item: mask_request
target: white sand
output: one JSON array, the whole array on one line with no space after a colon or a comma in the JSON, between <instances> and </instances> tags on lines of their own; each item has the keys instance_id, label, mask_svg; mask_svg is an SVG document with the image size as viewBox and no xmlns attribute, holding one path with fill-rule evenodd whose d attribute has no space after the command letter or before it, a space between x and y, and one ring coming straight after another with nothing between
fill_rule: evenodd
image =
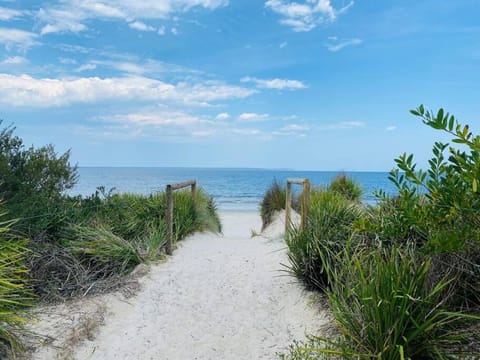
<instances>
[{"instance_id":1,"label":"white sand","mask_svg":"<svg viewBox=\"0 0 480 360\"><path fill-rule=\"evenodd\" d=\"M315 332L327 322L326 312L321 312L314 295L305 291L293 278L282 271L281 263L287 263L283 241L258 237L250 238L251 230L260 230L261 224L259 216L254 213L226 212L221 214L225 235L199 234L185 240L166 263L152 266L150 272L140 280L142 288L136 296L127 300L119 294L111 294L99 298L107 308L98 334L92 339L83 341L73 352L73 358L78 359L270 359L276 358L276 353L284 350L295 339L305 339L305 334ZM34 353L33 359L52 359L52 347ZM277 236L279 229L269 229ZM281 220L273 226L283 227Z\"/></svg>"}]
</instances>

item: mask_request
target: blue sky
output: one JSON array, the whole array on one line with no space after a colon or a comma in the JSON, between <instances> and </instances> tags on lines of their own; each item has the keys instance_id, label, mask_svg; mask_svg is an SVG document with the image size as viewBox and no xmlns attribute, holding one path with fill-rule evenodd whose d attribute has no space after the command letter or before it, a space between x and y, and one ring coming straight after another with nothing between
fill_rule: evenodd
<instances>
[{"instance_id":1,"label":"blue sky","mask_svg":"<svg viewBox=\"0 0 480 360\"><path fill-rule=\"evenodd\" d=\"M421 103L430 108L444 107L479 133L480 122L480 2L476 0L440 1L296 0L82 0L18 1L0 1L0 116L6 124L15 124L19 135L29 144L53 143L59 152L72 148L72 160L82 166L154 166L287 168L309 170L391 170L394 158L404 151L415 153L421 164L425 163L433 141L446 138L424 126L407 112Z\"/></svg>"}]
</instances>

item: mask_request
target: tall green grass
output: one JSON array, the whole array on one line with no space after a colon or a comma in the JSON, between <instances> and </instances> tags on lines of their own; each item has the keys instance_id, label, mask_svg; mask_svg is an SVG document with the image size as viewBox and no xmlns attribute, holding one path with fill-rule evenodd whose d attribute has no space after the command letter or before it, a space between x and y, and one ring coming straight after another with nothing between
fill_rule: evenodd
<instances>
[{"instance_id":1,"label":"tall green grass","mask_svg":"<svg viewBox=\"0 0 480 360\"><path fill-rule=\"evenodd\" d=\"M42 300L50 302L88 292L101 291L104 285L108 287L108 278L116 279L132 270L135 266L142 262L155 260L164 256L166 223L165 222L166 198L164 193L158 193L147 196L132 194L110 194L102 198L98 193L88 198L64 198L63 209L52 218L59 230L46 236L35 236L31 244L34 253L29 262L34 288L39 294ZM202 190L198 189L194 198L189 191L175 192L173 196L174 207L173 222L174 240L179 241L195 232L204 231L221 232L221 225L213 199Z\"/></svg>"},{"instance_id":2,"label":"tall green grass","mask_svg":"<svg viewBox=\"0 0 480 360\"><path fill-rule=\"evenodd\" d=\"M11 222L0 222L0 358L7 355L14 356L23 350L23 345L20 339L21 332L23 331L22 325L26 320L25 309L32 305L32 296L28 288L28 279L27 270L25 264L25 258L27 254L26 240L19 239L11 235ZM0 218L5 214L0 213Z\"/></svg>"},{"instance_id":3,"label":"tall green grass","mask_svg":"<svg viewBox=\"0 0 480 360\"><path fill-rule=\"evenodd\" d=\"M357 204L347 199L339 193L326 190L315 190L311 192L309 217L305 229L295 228L286 236L286 241L290 263L288 267L292 273L302 281L308 288L323 290L329 287L331 281L327 269L335 265L336 260L332 258L331 254L341 253L353 234L353 223L363 215L363 208Z\"/></svg>"},{"instance_id":4,"label":"tall green grass","mask_svg":"<svg viewBox=\"0 0 480 360\"><path fill-rule=\"evenodd\" d=\"M369 250L354 251L352 255L348 250L341 257L337 256L337 260L341 265L329 270L333 279L331 290L327 291L334 317L340 333L339 340L317 338L314 342L300 346L301 350L293 349L290 359L299 354L305 355L302 359L316 358L313 356L332 356L343 359L372 359L393 360L416 359L444 359L473 358L478 355L478 345L480 334L473 329L480 317L471 314L450 311L443 295L449 284L449 279L442 279L434 284L429 284L428 275L431 264L430 260L420 257L412 251L396 248L386 251L379 249L373 251Z\"/></svg>"},{"instance_id":5,"label":"tall green grass","mask_svg":"<svg viewBox=\"0 0 480 360\"><path fill-rule=\"evenodd\" d=\"M329 191L335 192L340 194L349 200L359 202L361 201L362 193L362 189L360 185L352 179L348 177L344 174L339 174L332 180L328 188Z\"/></svg>"},{"instance_id":6,"label":"tall green grass","mask_svg":"<svg viewBox=\"0 0 480 360\"><path fill-rule=\"evenodd\" d=\"M285 186L280 184L275 180L267 190L264 196L260 205L260 213L262 220L262 228L265 229L268 225L272 223L275 212L285 209L286 203L286 190Z\"/></svg>"}]
</instances>

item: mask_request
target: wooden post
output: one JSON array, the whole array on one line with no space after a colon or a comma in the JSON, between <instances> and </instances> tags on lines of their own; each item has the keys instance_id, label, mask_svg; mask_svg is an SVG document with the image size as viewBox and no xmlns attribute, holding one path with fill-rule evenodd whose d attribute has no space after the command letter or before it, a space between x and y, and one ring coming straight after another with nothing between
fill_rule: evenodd
<instances>
[{"instance_id":1,"label":"wooden post","mask_svg":"<svg viewBox=\"0 0 480 360\"><path fill-rule=\"evenodd\" d=\"M192 198L195 198L196 194L196 181L191 184L191 188Z\"/></svg>"},{"instance_id":2,"label":"wooden post","mask_svg":"<svg viewBox=\"0 0 480 360\"><path fill-rule=\"evenodd\" d=\"M302 205L301 210L301 229L305 229L307 225L309 209L310 195L310 183L308 179L305 179L304 183L303 184Z\"/></svg>"},{"instance_id":3,"label":"wooden post","mask_svg":"<svg viewBox=\"0 0 480 360\"><path fill-rule=\"evenodd\" d=\"M166 252L169 256L172 254L173 242L173 207L172 186L167 184L166 189L166 210L165 219L167 228L166 229Z\"/></svg>"},{"instance_id":4,"label":"wooden post","mask_svg":"<svg viewBox=\"0 0 480 360\"><path fill-rule=\"evenodd\" d=\"M286 201L285 208L286 212L285 219L285 234L286 236L290 228L291 222L291 199L292 195L291 190L291 184L303 185L303 190L301 200L301 229L305 229L307 225L310 202L310 183L309 179L287 179L286 196Z\"/></svg>"},{"instance_id":5,"label":"wooden post","mask_svg":"<svg viewBox=\"0 0 480 360\"><path fill-rule=\"evenodd\" d=\"M291 218L291 184L288 180L287 182L286 193L286 201L285 208L286 212L285 219L285 236L287 236L287 234L290 228Z\"/></svg>"},{"instance_id":6,"label":"wooden post","mask_svg":"<svg viewBox=\"0 0 480 360\"><path fill-rule=\"evenodd\" d=\"M191 188L192 197L194 198L196 194L196 180L190 180L185 182L173 184L166 185L166 211L165 215L166 227L166 253L171 256L173 249L173 236L174 238L173 229L173 191L181 189L190 186Z\"/></svg>"}]
</instances>

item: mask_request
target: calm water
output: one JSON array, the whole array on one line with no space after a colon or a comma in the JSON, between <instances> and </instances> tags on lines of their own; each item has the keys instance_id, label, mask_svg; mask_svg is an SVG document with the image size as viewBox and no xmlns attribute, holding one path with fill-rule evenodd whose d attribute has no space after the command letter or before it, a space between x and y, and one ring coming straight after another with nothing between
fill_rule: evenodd
<instances>
[{"instance_id":1,"label":"calm water","mask_svg":"<svg viewBox=\"0 0 480 360\"><path fill-rule=\"evenodd\" d=\"M89 195L95 192L97 186L103 186L107 189L115 188L117 192L127 192L145 194L164 190L165 185L196 178L199 186L203 188L214 197L221 210L257 210L262 197L265 191L274 180L284 183L287 178L309 178L313 185L327 185L339 172L270 170L258 169L228 169L194 168L115 168L93 167L80 167L79 172L79 180L76 186L70 193L76 195ZM388 180L386 172L344 172L355 180L362 186L364 193L364 202L371 203L375 200L371 192L377 189L382 189L390 193L395 193L395 189Z\"/></svg>"}]
</instances>

